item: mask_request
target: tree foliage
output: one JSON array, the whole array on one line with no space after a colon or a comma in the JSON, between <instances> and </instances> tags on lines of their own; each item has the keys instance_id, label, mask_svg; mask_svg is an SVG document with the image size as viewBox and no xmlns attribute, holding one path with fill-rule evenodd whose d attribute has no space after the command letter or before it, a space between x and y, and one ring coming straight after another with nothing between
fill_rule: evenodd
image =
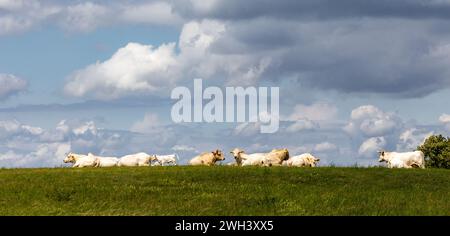
<instances>
[{"instance_id":1,"label":"tree foliage","mask_svg":"<svg viewBox=\"0 0 450 236\"><path fill-rule=\"evenodd\" d=\"M433 135L428 138L425 141L422 145L417 148L419 150L423 152L425 156L426 166L436 168L450 168L450 137L445 137L441 135Z\"/></svg>"}]
</instances>

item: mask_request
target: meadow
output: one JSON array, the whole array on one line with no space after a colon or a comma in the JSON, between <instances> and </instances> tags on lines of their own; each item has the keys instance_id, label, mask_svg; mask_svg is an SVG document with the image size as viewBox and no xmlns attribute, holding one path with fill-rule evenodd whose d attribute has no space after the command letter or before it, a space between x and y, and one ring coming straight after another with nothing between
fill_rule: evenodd
<instances>
[{"instance_id":1,"label":"meadow","mask_svg":"<svg viewBox=\"0 0 450 236\"><path fill-rule=\"evenodd\" d=\"M194 215L240 215L250 216L257 215L391 215L450 215L450 170L442 169L405 169L333 167L305 168L271 167L273 168L216 166L212 167L177 166L173 167L88 168L81 169L63 168L33 169L0 169L0 215Z\"/></svg>"}]
</instances>

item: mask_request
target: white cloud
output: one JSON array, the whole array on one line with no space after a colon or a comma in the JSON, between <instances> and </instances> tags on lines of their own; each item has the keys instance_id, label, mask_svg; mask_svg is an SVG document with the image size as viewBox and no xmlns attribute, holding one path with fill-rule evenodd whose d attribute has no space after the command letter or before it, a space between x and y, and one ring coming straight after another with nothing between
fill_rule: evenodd
<instances>
[{"instance_id":1,"label":"white cloud","mask_svg":"<svg viewBox=\"0 0 450 236\"><path fill-rule=\"evenodd\" d=\"M323 143L316 144L314 147L314 151L317 152L334 152L338 150L338 148L335 144L327 142L321 142Z\"/></svg>"},{"instance_id":2,"label":"white cloud","mask_svg":"<svg viewBox=\"0 0 450 236\"><path fill-rule=\"evenodd\" d=\"M373 137L368 139L361 144L359 148L358 153L361 157L365 157L368 158L375 157L377 153L377 151L382 150L386 145L386 141L384 137Z\"/></svg>"},{"instance_id":3,"label":"white cloud","mask_svg":"<svg viewBox=\"0 0 450 236\"><path fill-rule=\"evenodd\" d=\"M164 131L160 129L161 124L157 115L156 114L148 113L147 113L142 121L137 121L137 122L133 124L132 128L130 130L134 132L146 133L150 132L152 133L162 131Z\"/></svg>"},{"instance_id":4,"label":"white cloud","mask_svg":"<svg viewBox=\"0 0 450 236\"><path fill-rule=\"evenodd\" d=\"M450 131L450 115L448 114L442 114L439 118L439 120L444 126L446 130Z\"/></svg>"},{"instance_id":5,"label":"white cloud","mask_svg":"<svg viewBox=\"0 0 450 236\"><path fill-rule=\"evenodd\" d=\"M29 30L43 21L52 17L60 12L60 7L41 4L41 2L34 0L0 0L0 11L4 11L0 16L0 35L4 35L18 33L23 32Z\"/></svg>"},{"instance_id":6,"label":"white cloud","mask_svg":"<svg viewBox=\"0 0 450 236\"><path fill-rule=\"evenodd\" d=\"M417 146L418 146L424 143L424 141L430 136L434 133L426 130L421 130L416 128L412 128L406 130L400 134L399 138L399 142L397 145L397 151L411 151L416 150Z\"/></svg>"},{"instance_id":7,"label":"white cloud","mask_svg":"<svg viewBox=\"0 0 450 236\"><path fill-rule=\"evenodd\" d=\"M387 113L372 105L365 105L354 109L351 113L351 119L349 123L343 128L348 134L353 135L363 134L366 137L370 137L383 136L394 132L396 129L401 128L402 124L401 119L392 113Z\"/></svg>"},{"instance_id":8,"label":"white cloud","mask_svg":"<svg viewBox=\"0 0 450 236\"><path fill-rule=\"evenodd\" d=\"M3 139L12 137L17 136L27 135L28 136L38 136L44 133L43 129L22 124L16 120L7 120L5 121L0 121L0 138Z\"/></svg>"},{"instance_id":9,"label":"white cloud","mask_svg":"<svg viewBox=\"0 0 450 236\"><path fill-rule=\"evenodd\" d=\"M136 96L145 93L157 93L160 89L168 86L173 82L174 76L171 69L177 64L176 59L174 54L175 44L164 44L155 49L150 45L143 45L136 43L130 43L119 50L109 59L103 62L98 62L76 72L71 75L64 88L66 94L74 96L86 96L104 100L116 99L123 96L130 95Z\"/></svg>"},{"instance_id":10,"label":"white cloud","mask_svg":"<svg viewBox=\"0 0 450 236\"><path fill-rule=\"evenodd\" d=\"M314 122L307 119L302 119L295 121L295 122L286 128L286 131L290 133L293 133L306 130L314 130L318 128L319 126L318 124Z\"/></svg>"},{"instance_id":11,"label":"white cloud","mask_svg":"<svg viewBox=\"0 0 450 236\"><path fill-rule=\"evenodd\" d=\"M25 91L27 88L27 81L24 80L14 75L8 74L0 74L0 101L5 99L15 94Z\"/></svg>"},{"instance_id":12,"label":"white cloud","mask_svg":"<svg viewBox=\"0 0 450 236\"><path fill-rule=\"evenodd\" d=\"M64 13L61 15L65 16L61 22L62 27L71 31L89 32L106 23L111 20L112 10L105 6L98 4L90 2L86 2L73 5L71 5L64 9Z\"/></svg>"},{"instance_id":13,"label":"white cloud","mask_svg":"<svg viewBox=\"0 0 450 236\"><path fill-rule=\"evenodd\" d=\"M90 121L81 122L77 121L60 121L54 129L46 129L39 127L23 124L16 120L4 120L0 122L0 167L40 167L44 166L51 167L61 165L65 154L69 151L79 152L83 153L92 152L100 154L109 154L120 151L122 149L127 150L127 146L128 138L116 132L106 131L97 128L94 122Z\"/></svg>"},{"instance_id":14,"label":"white cloud","mask_svg":"<svg viewBox=\"0 0 450 236\"><path fill-rule=\"evenodd\" d=\"M242 123L236 126L233 131L233 135L238 136L252 136L256 135L260 133L261 125L259 122L255 122L249 123L251 122L244 122L246 123Z\"/></svg>"},{"instance_id":15,"label":"white cloud","mask_svg":"<svg viewBox=\"0 0 450 236\"><path fill-rule=\"evenodd\" d=\"M173 151L188 152L199 153L199 151L195 148L191 146L187 145L176 145L171 148Z\"/></svg>"},{"instance_id":16,"label":"white cloud","mask_svg":"<svg viewBox=\"0 0 450 236\"><path fill-rule=\"evenodd\" d=\"M113 25L128 24L172 25L180 24L182 20L172 9L172 5L164 1L156 1L137 5L132 3L117 2L111 4L97 3L88 1L71 4L60 4L57 2L46 2L34 0L0 0L0 10L5 12L0 17L0 35L17 33L29 30L41 24L56 24L68 32L90 32L100 27Z\"/></svg>"},{"instance_id":17,"label":"white cloud","mask_svg":"<svg viewBox=\"0 0 450 236\"><path fill-rule=\"evenodd\" d=\"M311 105L307 105L299 104L295 106L292 113L288 118L288 120L294 120L292 121L306 119L314 121L332 120L335 119L338 109L334 105L327 103L321 102L317 102Z\"/></svg>"},{"instance_id":18,"label":"white cloud","mask_svg":"<svg viewBox=\"0 0 450 236\"><path fill-rule=\"evenodd\" d=\"M445 124L446 123L450 123L450 115L448 114L442 114L439 118L439 120L440 122Z\"/></svg>"},{"instance_id":19,"label":"white cloud","mask_svg":"<svg viewBox=\"0 0 450 236\"><path fill-rule=\"evenodd\" d=\"M70 144L66 143L52 143L50 144L39 144L36 148L36 150L29 153L17 153L11 150L5 153L0 153L0 165L3 167L13 168L34 167L46 167L63 166L62 158L71 150Z\"/></svg>"},{"instance_id":20,"label":"white cloud","mask_svg":"<svg viewBox=\"0 0 450 236\"><path fill-rule=\"evenodd\" d=\"M158 47L136 43L130 43L116 52L110 59L90 65L73 73L69 76L64 90L66 94L73 96L109 100L130 96L135 96L143 94L148 94L160 96L162 94L167 95L169 89L176 85L189 83L193 78L224 80L229 84L236 82L242 86L256 83L271 63L271 59L267 57L260 57L252 55L224 55L215 53L210 47L221 37L225 34L226 26L223 22L211 20L204 20L199 22L195 21L186 23L181 30L177 49L175 43L162 44Z\"/></svg>"}]
</instances>

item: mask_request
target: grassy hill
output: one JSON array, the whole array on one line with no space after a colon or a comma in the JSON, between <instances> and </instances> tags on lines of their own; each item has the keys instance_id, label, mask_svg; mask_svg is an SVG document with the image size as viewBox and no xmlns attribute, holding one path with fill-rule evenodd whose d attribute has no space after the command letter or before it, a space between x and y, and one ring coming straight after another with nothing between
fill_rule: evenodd
<instances>
[{"instance_id":1,"label":"grassy hill","mask_svg":"<svg viewBox=\"0 0 450 236\"><path fill-rule=\"evenodd\" d=\"M52 169L0 169L0 215L450 215L450 170L435 169L417 170L374 168L282 168L244 168L223 166L211 167L155 167L87 169L58 168Z\"/></svg>"}]
</instances>

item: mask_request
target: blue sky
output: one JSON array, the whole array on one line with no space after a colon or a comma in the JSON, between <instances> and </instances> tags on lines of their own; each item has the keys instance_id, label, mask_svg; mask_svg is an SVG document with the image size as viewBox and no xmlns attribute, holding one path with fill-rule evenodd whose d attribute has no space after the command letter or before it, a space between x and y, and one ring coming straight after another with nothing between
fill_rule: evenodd
<instances>
[{"instance_id":1,"label":"blue sky","mask_svg":"<svg viewBox=\"0 0 450 236\"><path fill-rule=\"evenodd\" d=\"M269 1L163 1L22 1L2 0L0 4L0 121L0 166L19 167L59 166L65 152L94 152L100 155L122 155L132 152L145 151L151 153L179 153L184 162L197 153L219 148L227 152L236 146L249 152L262 152L277 147L287 147L294 154L309 152L321 157L322 164L350 165L357 163L364 165L376 165L376 149L404 151L413 149L431 134L441 133L448 136L450 129L450 46L449 17L444 13L450 6L447 1L368 1L364 4L354 4L354 0L334 1L279 1L275 6ZM258 133L258 124L174 124L170 118L170 110L174 101L170 100L170 90L177 86L191 86L194 78L203 78L208 85L223 86L280 86L281 131L271 135Z\"/></svg>"}]
</instances>

